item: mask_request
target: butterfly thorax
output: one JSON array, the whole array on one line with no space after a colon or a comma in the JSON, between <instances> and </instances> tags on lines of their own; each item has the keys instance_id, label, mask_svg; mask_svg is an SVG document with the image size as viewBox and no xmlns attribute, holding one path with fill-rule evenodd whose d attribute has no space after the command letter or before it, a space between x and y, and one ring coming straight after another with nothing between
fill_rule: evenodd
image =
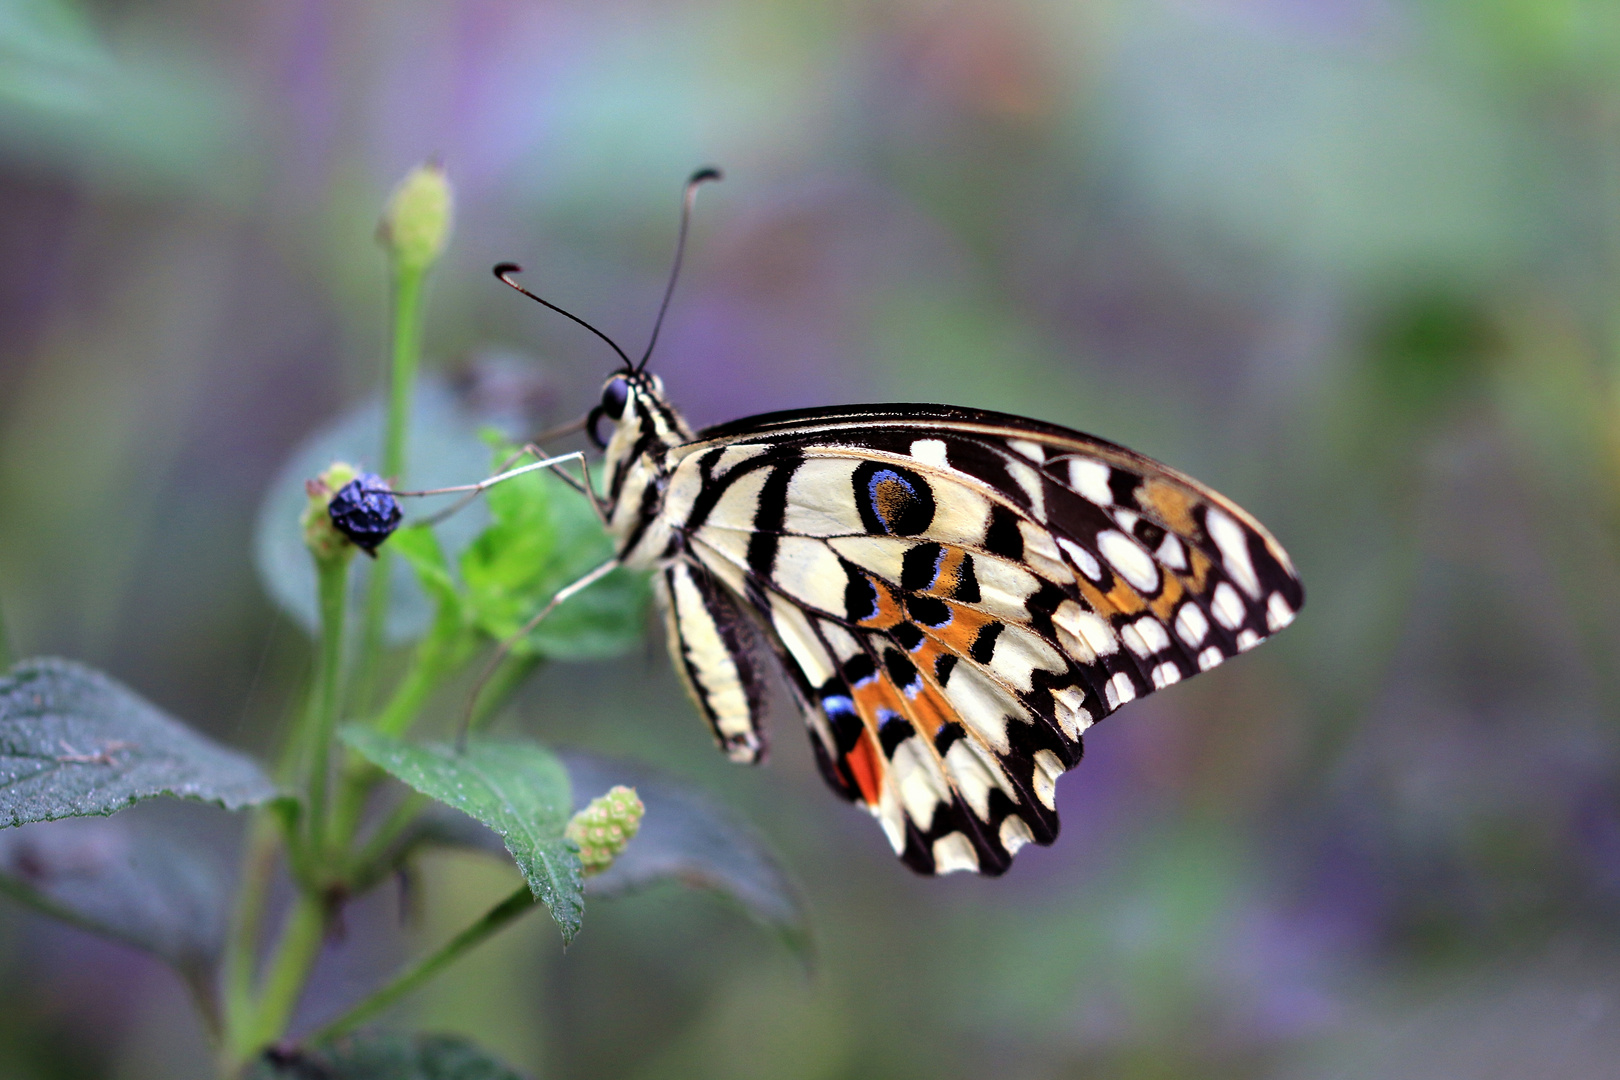
<instances>
[{"instance_id":1,"label":"butterfly thorax","mask_svg":"<svg viewBox=\"0 0 1620 1080\"><path fill-rule=\"evenodd\" d=\"M673 536L669 517L663 511L669 483L668 456L673 449L694 440L690 427L664 396L662 382L657 376L646 372L617 373L604 386L601 414L615 424L604 452L604 507L619 559L628 566L650 568L673 554Z\"/></svg>"}]
</instances>

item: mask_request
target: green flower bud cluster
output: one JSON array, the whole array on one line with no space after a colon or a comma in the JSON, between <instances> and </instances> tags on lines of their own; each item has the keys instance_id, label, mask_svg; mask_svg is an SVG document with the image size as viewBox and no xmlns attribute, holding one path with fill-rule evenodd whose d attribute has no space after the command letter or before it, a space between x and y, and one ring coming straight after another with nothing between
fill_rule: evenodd
<instances>
[{"instance_id":1,"label":"green flower bud cluster","mask_svg":"<svg viewBox=\"0 0 1620 1080\"><path fill-rule=\"evenodd\" d=\"M397 269L402 272L420 273L432 265L443 251L450 235L453 203L451 188L442 166L435 162L429 162L414 169L403 178L391 194L378 227L378 239L388 250Z\"/></svg>"},{"instance_id":2,"label":"green flower bud cluster","mask_svg":"<svg viewBox=\"0 0 1620 1080\"><path fill-rule=\"evenodd\" d=\"M343 462L334 462L316 478L306 482L307 504L300 518L305 544L318 562L327 562L352 556L355 549L353 544L333 526L328 510L332 497L360 473L356 466Z\"/></svg>"},{"instance_id":3,"label":"green flower bud cluster","mask_svg":"<svg viewBox=\"0 0 1620 1080\"><path fill-rule=\"evenodd\" d=\"M634 789L621 785L592 800L589 805L574 815L566 827L565 836L577 845L582 866L587 876L598 873L606 869L637 833L645 808Z\"/></svg>"}]
</instances>

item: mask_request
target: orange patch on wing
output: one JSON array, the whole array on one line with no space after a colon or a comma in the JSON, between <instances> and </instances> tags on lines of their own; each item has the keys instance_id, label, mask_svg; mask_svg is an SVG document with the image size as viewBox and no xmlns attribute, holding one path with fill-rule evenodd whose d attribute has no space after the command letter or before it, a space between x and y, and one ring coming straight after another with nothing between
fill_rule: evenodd
<instances>
[{"instance_id":1,"label":"orange patch on wing","mask_svg":"<svg viewBox=\"0 0 1620 1080\"><path fill-rule=\"evenodd\" d=\"M1162 621L1169 622L1171 618L1171 613L1184 593L1180 578L1176 574L1166 571L1161 571L1163 583L1160 595L1150 602L1149 607Z\"/></svg>"},{"instance_id":2,"label":"orange patch on wing","mask_svg":"<svg viewBox=\"0 0 1620 1080\"><path fill-rule=\"evenodd\" d=\"M960 584L962 567L967 555L963 548L946 546L943 550L934 581L923 592L929 595L948 599L954 595Z\"/></svg>"},{"instance_id":3,"label":"orange patch on wing","mask_svg":"<svg viewBox=\"0 0 1620 1080\"><path fill-rule=\"evenodd\" d=\"M1193 495L1182 488L1161 479L1153 478L1141 485L1136 494L1137 503L1156 516L1173 531L1184 537L1192 537L1198 535L1198 529L1192 513L1196 501Z\"/></svg>"},{"instance_id":4,"label":"orange patch on wing","mask_svg":"<svg viewBox=\"0 0 1620 1080\"><path fill-rule=\"evenodd\" d=\"M872 584L877 596L877 613L860 621L859 625L875 629L889 629L906 620L906 616L895 594L889 586L879 579L867 575L867 580Z\"/></svg>"},{"instance_id":5,"label":"orange patch on wing","mask_svg":"<svg viewBox=\"0 0 1620 1080\"><path fill-rule=\"evenodd\" d=\"M1196 595L1204 595L1208 590L1208 574L1213 565L1212 560L1198 549L1188 546L1188 552L1191 571L1190 578L1190 591Z\"/></svg>"},{"instance_id":6,"label":"orange patch on wing","mask_svg":"<svg viewBox=\"0 0 1620 1080\"><path fill-rule=\"evenodd\" d=\"M951 603L952 618L950 622L938 627L921 627L927 636L941 643L947 650L959 654L968 654L982 627L997 620L989 614L955 603Z\"/></svg>"}]
</instances>

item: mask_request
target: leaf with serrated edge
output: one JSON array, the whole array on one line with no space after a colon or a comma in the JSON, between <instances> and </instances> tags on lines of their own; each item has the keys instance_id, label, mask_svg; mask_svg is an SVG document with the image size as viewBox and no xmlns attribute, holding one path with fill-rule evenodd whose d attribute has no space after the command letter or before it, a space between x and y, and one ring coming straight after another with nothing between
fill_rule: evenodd
<instances>
[{"instance_id":1,"label":"leaf with serrated edge","mask_svg":"<svg viewBox=\"0 0 1620 1080\"><path fill-rule=\"evenodd\" d=\"M560 927L566 944L578 933L583 915L582 870L576 853L563 834L572 811L571 789L567 771L553 754L534 743L472 738L463 753L448 745L408 743L363 726L351 725L341 731L344 742L372 763L418 791L466 814L499 834L537 900L545 904Z\"/></svg>"},{"instance_id":2,"label":"leaf with serrated edge","mask_svg":"<svg viewBox=\"0 0 1620 1080\"><path fill-rule=\"evenodd\" d=\"M145 808L110 819L95 818L36 824L0 831L0 892L44 912L150 952L190 977L201 977L211 970L221 950L225 930L224 891L219 866L192 841L182 842L183 820L177 823L144 813Z\"/></svg>"},{"instance_id":3,"label":"leaf with serrated edge","mask_svg":"<svg viewBox=\"0 0 1620 1080\"><path fill-rule=\"evenodd\" d=\"M37 659L21 662L0 680L0 827L86 815L109 815L143 799L166 795L213 802L233 810L275 797L275 786L252 759L217 744L175 720L106 675L67 660Z\"/></svg>"},{"instance_id":4,"label":"leaf with serrated edge","mask_svg":"<svg viewBox=\"0 0 1620 1080\"><path fill-rule=\"evenodd\" d=\"M243 1080L307 1080L315 1076L327 1080L524 1080L522 1075L462 1037L446 1035L413 1035L386 1033L369 1033L343 1038L333 1044L295 1051L269 1051L246 1074Z\"/></svg>"}]
</instances>

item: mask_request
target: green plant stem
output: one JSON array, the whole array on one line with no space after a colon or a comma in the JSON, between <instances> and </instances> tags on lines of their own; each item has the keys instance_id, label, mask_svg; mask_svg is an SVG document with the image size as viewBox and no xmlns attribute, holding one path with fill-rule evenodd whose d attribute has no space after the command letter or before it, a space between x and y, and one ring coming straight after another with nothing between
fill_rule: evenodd
<instances>
[{"instance_id":1,"label":"green plant stem","mask_svg":"<svg viewBox=\"0 0 1620 1080\"><path fill-rule=\"evenodd\" d=\"M248 829L235 909L222 964L221 985L224 1003L225 1044L231 1047L250 1024L254 1007L252 978L261 925L279 839L277 823L269 810L257 810Z\"/></svg>"},{"instance_id":2,"label":"green plant stem","mask_svg":"<svg viewBox=\"0 0 1620 1080\"><path fill-rule=\"evenodd\" d=\"M326 906L320 896L304 891L288 913L275 953L272 958L252 1021L241 1029L239 1041L229 1048L235 1061L244 1061L258 1049L279 1039L285 1031L322 945L326 923Z\"/></svg>"},{"instance_id":3,"label":"green plant stem","mask_svg":"<svg viewBox=\"0 0 1620 1080\"><path fill-rule=\"evenodd\" d=\"M388 408L385 420L382 474L396 483L402 480L406 465L410 408L420 360L426 269L395 266L392 271L393 317L388 388ZM364 711L370 704L382 655L393 559L385 544L371 568L359 652L350 702L355 711Z\"/></svg>"},{"instance_id":4,"label":"green plant stem","mask_svg":"<svg viewBox=\"0 0 1620 1080\"><path fill-rule=\"evenodd\" d=\"M418 960L348 1011L320 1028L305 1041L313 1044L326 1041L352 1030L414 991L467 952L509 924L536 907L537 903L527 885L522 885L508 897L436 951Z\"/></svg>"},{"instance_id":5,"label":"green plant stem","mask_svg":"<svg viewBox=\"0 0 1620 1080\"><path fill-rule=\"evenodd\" d=\"M308 834L316 851L324 834L330 778L330 751L342 698L342 667L347 598L347 557L317 561L318 587L321 627L320 649L314 686L303 741L309 764L309 801Z\"/></svg>"}]
</instances>

